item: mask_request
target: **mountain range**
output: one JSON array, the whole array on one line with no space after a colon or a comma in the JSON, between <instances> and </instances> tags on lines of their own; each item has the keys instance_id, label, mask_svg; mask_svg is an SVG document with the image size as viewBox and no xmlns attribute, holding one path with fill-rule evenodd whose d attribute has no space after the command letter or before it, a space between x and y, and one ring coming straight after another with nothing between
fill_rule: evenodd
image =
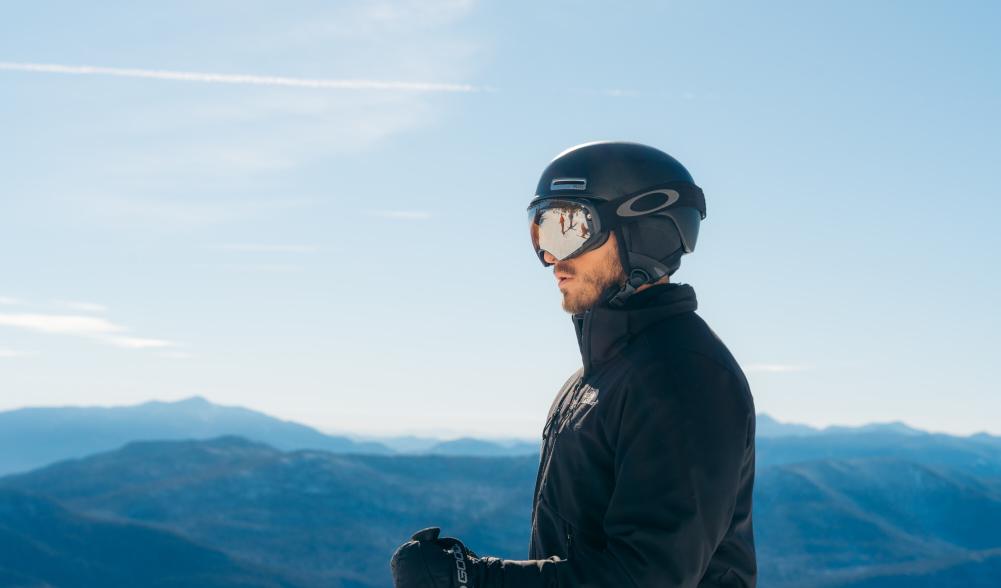
<instances>
[{"instance_id":1,"label":"mountain range","mask_svg":"<svg viewBox=\"0 0 1001 588\"><path fill-rule=\"evenodd\" d=\"M527 439L488 440L466 437L448 440L413 436L394 436L367 438L354 435L331 435L302 424L277 418L242 407L217 405L199 395L175 402L152 401L136 405L108 407L30 407L0 412L0 475L33 469L61 460L114 449L134 440L206 439L226 435L240 436L262 442L281 450L314 449L343 454L352 453L381 455L398 454L419 454L473 456L505 456L538 455L541 440ZM758 439L795 436L818 437L859 433L883 433L924 437L929 434L901 423L879 423L856 427L835 426L819 429L800 424L780 422L761 412L757 417ZM988 442L995 437L981 435Z\"/></svg>"},{"instance_id":2,"label":"mountain range","mask_svg":"<svg viewBox=\"0 0 1001 588\"><path fill-rule=\"evenodd\" d=\"M54 500L66 513L71 537L77 518L93 522L140 525L191 543L195 560L219 552L229 559L217 561L219 582L255 569L269 585L372 587L389 586L387 558L415 530L435 524L446 534L459 537L478 553L523 560L527 553L531 495L538 456L477 457L343 454L311 450L283 451L236 436L206 440L133 442L117 450L60 462L31 472L0 478L0 490ZM761 588L877 586L996 586L1001 558L1001 477L969 471L966 458L947 466L938 455L926 463L917 456L868 455L868 444L846 447L838 459L822 456L760 467L755 485L754 518ZM16 558L4 568L9 577L44 577L29 559ZM17 532L35 544L61 535L54 527L42 528L43 540L36 539L30 525L21 524ZM980 472L1001 469L1001 451L983 455ZM73 553L72 545L63 547L69 561L87 561L93 552ZM0 529L10 529L9 517L19 515L0 509ZM772 440L780 444L796 444L803 439L794 436Z\"/></svg>"},{"instance_id":3,"label":"mountain range","mask_svg":"<svg viewBox=\"0 0 1001 588\"><path fill-rule=\"evenodd\" d=\"M112 452L66 461L28 473L0 478L0 487L45 496L82 515L115 521L130 521L175 533L207 548L221 550L247 564L313 586L386 586L391 551L418 529L435 524L489 552L519 555L527 551L533 478L539 457L500 458L342 454L311 450L286 452L237 437L223 437L211 440L134 442Z\"/></svg>"},{"instance_id":4,"label":"mountain range","mask_svg":"<svg viewBox=\"0 0 1001 588\"><path fill-rule=\"evenodd\" d=\"M87 588L97 586L109 588L144 586L159 588L194 586L205 588L293 588L300 586L264 569L236 561L221 551L197 545L175 533L132 522L112 521L76 514L47 498L0 488L0 585L7 587L54 586L65 588Z\"/></svg>"},{"instance_id":5,"label":"mountain range","mask_svg":"<svg viewBox=\"0 0 1001 588\"><path fill-rule=\"evenodd\" d=\"M351 445L334 445L335 449L295 449L289 439L330 443L283 421L285 429L258 413L238 413L250 421L284 441L282 448L258 439L234 436L129 441L121 445L0 478L0 586L260 586L373 588L389 586L388 560L393 550L418 528L435 525L481 554L517 559L526 558L532 493L539 452L522 455L443 455L429 452L492 452L494 442L461 439L443 448L419 438L399 438L411 453L393 453L392 443L359 452ZM760 588L997 587L1001 567L1001 438L983 434L961 437L923 432L899 423L820 429L769 421L768 415L757 415L772 434L758 435L754 519ZM35 432L21 422L23 438L8 432L12 411L0 415L0 429L6 453L16 453L61 428L81 434L75 418L47 422L34 412ZM168 431L212 433L214 428L196 420L207 401L199 399L137 406L172 415ZM69 444L73 435L51 437ZM148 414L136 420L157 424Z\"/></svg>"},{"instance_id":6,"label":"mountain range","mask_svg":"<svg viewBox=\"0 0 1001 588\"><path fill-rule=\"evenodd\" d=\"M214 404L199 395L175 402L152 401L130 406L102 407L30 407L0 412L0 474L30 470L56 461L114 449L134 440L145 439L205 439L227 435L240 436L260 441L280 449L315 449L338 453L391 454L492 455L533 455L539 452L539 443L532 440L488 440L469 438L446 440L425 437L403 436L367 439L356 436L327 434L307 425L280 419L247 408Z\"/></svg>"}]
</instances>

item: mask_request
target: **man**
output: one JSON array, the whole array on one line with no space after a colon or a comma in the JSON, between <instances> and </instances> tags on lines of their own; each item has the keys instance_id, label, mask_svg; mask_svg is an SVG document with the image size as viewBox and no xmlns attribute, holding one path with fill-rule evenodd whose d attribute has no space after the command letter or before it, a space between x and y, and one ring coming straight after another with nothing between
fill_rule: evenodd
<instances>
[{"instance_id":1,"label":"man","mask_svg":"<svg viewBox=\"0 0 1001 588\"><path fill-rule=\"evenodd\" d=\"M480 557L453 538L440 538L437 526L421 530L395 552L391 564L397 588L756 587L757 570L751 514L755 461L755 410L746 377L726 347L697 314L693 287L668 281L684 254L693 251L706 206L702 192L679 161L656 149L635 143L597 142L576 146L558 155L544 171L528 211L533 245L542 264L553 267L564 309L572 316L584 364L557 393L544 428L540 466L536 483L528 561ZM571 211L588 227L587 233L562 232L558 219Z\"/></svg>"}]
</instances>

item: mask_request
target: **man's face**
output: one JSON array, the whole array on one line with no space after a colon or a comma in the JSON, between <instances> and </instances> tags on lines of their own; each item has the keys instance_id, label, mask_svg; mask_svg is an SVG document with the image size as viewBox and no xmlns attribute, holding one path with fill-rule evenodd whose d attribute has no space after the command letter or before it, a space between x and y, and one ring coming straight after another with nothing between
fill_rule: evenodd
<instances>
[{"instance_id":1,"label":"man's face","mask_svg":"<svg viewBox=\"0 0 1001 588\"><path fill-rule=\"evenodd\" d=\"M625 282L626 277L619 259L615 236L612 232L604 244L575 258L559 261L548 252L543 253L546 261L553 264L553 270L560 290L563 295L562 308L569 313L580 313L598 304L601 293L613 284Z\"/></svg>"}]
</instances>

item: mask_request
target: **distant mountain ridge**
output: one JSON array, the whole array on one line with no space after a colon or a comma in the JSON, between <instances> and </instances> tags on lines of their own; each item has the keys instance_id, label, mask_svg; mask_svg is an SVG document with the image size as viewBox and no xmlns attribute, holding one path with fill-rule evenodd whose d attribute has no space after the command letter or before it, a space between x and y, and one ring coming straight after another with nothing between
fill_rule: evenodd
<instances>
[{"instance_id":1,"label":"distant mountain ridge","mask_svg":"<svg viewBox=\"0 0 1001 588\"><path fill-rule=\"evenodd\" d=\"M312 449L343 453L374 454L425 454L467 456L503 456L538 455L541 440L527 439L490 440L467 437L448 440L410 436L375 438L354 438L349 435L327 434L309 426L276 418L247 408L214 404L199 395L175 402L151 401L136 405L113 407L35 407L0 412L0 475L37 468L57 461L115 449L133 441L144 440L203 439L232 435L259 441L281 450ZM859 436L845 443L866 443L874 433L913 438L913 445L920 445L935 435L898 422L869 424L858 427L832 426L820 429L801 424L780 422L766 414L760 412L757 416L757 439L766 444L773 439L791 437L803 438L802 446L823 447L828 436ZM970 437L1001 448L1001 438L979 433ZM830 445L835 455L840 444Z\"/></svg>"},{"instance_id":2,"label":"distant mountain ridge","mask_svg":"<svg viewBox=\"0 0 1001 588\"><path fill-rule=\"evenodd\" d=\"M145 439L204 439L227 435L238 435L257 440L281 449L315 449L341 453L390 454L391 450L380 443L355 441L348 438L324 434L312 427L279 419L243 407L217 405L198 395L175 402L152 401L136 405L115 407L36 407L0 412L0 474L29 470L59 460L115 449L133 441Z\"/></svg>"},{"instance_id":3,"label":"distant mountain ridge","mask_svg":"<svg viewBox=\"0 0 1001 588\"><path fill-rule=\"evenodd\" d=\"M427 453L442 455L471 456L501 456L524 455L537 455L540 451L540 443L521 441L504 442L490 441L466 437L437 443L427 450Z\"/></svg>"},{"instance_id":4,"label":"distant mountain ridge","mask_svg":"<svg viewBox=\"0 0 1001 588\"><path fill-rule=\"evenodd\" d=\"M937 433L900 433L885 429L871 428L863 431L835 432L818 435L766 437L756 439L756 462L759 470L773 466L820 460L828 460L894 458L917 463L954 468L979 476L1001 478L1001 438L984 435L961 437Z\"/></svg>"},{"instance_id":5,"label":"distant mountain ridge","mask_svg":"<svg viewBox=\"0 0 1001 588\"><path fill-rule=\"evenodd\" d=\"M900 421L896 421L881 423L873 423L857 426L832 425L819 429L805 424L781 422L765 413L756 413L756 437L773 437L822 435L852 433L887 432L909 435L920 435L929 434L929 432L914 428Z\"/></svg>"},{"instance_id":6,"label":"distant mountain ridge","mask_svg":"<svg viewBox=\"0 0 1001 588\"><path fill-rule=\"evenodd\" d=\"M357 453L383 455L398 453L483 456L530 455L539 453L539 442L523 440L489 440L466 438L447 440L409 436L380 439L359 439L346 435L332 435L302 424L279 419L247 408L214 404L199 395L173 402L151 401L135 405L108 407L30 407L0 412L0 475L29 470L62 460L115 449L133 441L203 439L233 435L255 440L283 450L310 449L330 451L336 453Z\"/></svg>"}]
</instances>

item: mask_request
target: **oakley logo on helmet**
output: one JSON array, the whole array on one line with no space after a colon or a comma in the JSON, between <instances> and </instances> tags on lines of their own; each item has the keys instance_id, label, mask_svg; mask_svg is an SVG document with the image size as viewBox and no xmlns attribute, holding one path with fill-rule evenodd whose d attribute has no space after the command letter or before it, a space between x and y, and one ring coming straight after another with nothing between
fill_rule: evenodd
<instances>
[{"instance_id":1,"label":"oakley logo on helmet","mask_svg":"<svg viewBox=\"0 0 1001 588\"><path fill-rule=\"evenodd\" d=\"M550 189L551 191L564 190L586 190L587 182L586 178L554 178L551 182Z\"/></svg>"},{"instance_id":2,"label":"oakley logo on helmet","mask_svg":"<svg viewBox=\"0 0 1001 588\"><path fill-rule=\"evenodd\" d=\"M674 190L666 189L659 189L640 194L629 199L617 207L616 214L620 217L634 217L649 214L661 210L670 206L680 199L680 193Z\"/></svg>"}]
</instances>

